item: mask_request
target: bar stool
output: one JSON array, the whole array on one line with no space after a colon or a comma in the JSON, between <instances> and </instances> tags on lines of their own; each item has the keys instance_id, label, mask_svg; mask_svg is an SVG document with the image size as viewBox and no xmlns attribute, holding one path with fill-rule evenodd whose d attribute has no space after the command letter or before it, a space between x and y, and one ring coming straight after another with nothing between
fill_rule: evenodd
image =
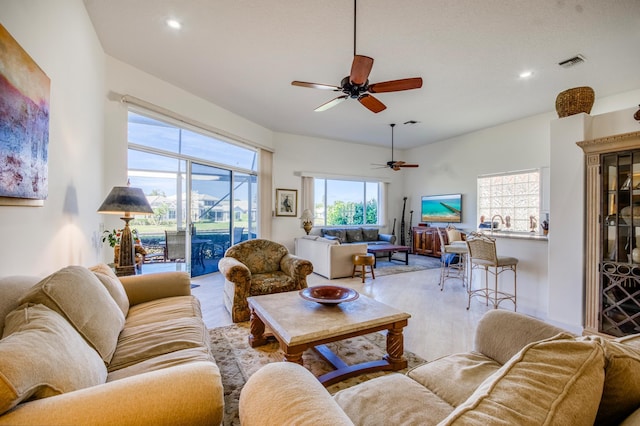
<instances>
[{"instance_id":1,"label":"bar stool","mask_svg":"<svg viewBox=\"0 0 640 426\"><path fill-rule=\"evenodd\" d=\"M468 235L466 241L470 263L470 270L468 292L468 302L467 311L470 306L471 298L477 296L481 296L485 297L487 306L491 298L494 309L497 309L502 301L509 300L513 302L515 312L517 309L517 267L518 259L513 257L503 256L498 256L496 250L495 239L489 237L480 233L473 233ZM506 271L512 271L514 275L514 290L513 294L498 289L498 276ZM473 270L481 268L485 270L485 287L474 290L472 289L473 277ZM489 289L489 272L494 276L494 285L493 289Z\"/></svg>"},{"instance_id":2,"label":"bar stool","mask_svg":"<svg viewBox=\"0 0 640 426\"><path fill-rule=\"evenodd\" d=\"M352 274L352 278L356 277L355 276L356 270L358 266L361 266L361 271L362 283L365 283L366 267L368 265L373 279L375 279L375 275L374 271L373 266L375 262L375 258L373 254L367 253L365 254L356 254L352 255L353 269Z\"/></svg>"},{"instance_id":3,"label":"bar stool","mask_svg":"<svg viewBox=\"0 0 640 426\"><path fill-rule=\"evenodd\" d=\"M463 286L465 286L466 280L466 257L468 250L465 242L461 241L457 241L446 245L440 228L436 228L437 233L440 241L441 257L440 280L440 286L441 292L444 288L444 284L447 279L461 279ZM458 262L453 264L451 262L447 255L458 255Z\"/></svg>"}]
</instances>

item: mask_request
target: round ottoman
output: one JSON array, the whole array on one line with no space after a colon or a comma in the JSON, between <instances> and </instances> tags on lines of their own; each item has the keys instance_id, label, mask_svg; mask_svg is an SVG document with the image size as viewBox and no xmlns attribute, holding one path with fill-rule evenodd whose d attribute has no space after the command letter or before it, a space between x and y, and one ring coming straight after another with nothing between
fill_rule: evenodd
<instances>
[{"instance_id":1,"label":"round ottoman","mask_svg":"<svg viewBox=\"0 0 640 426\"><path fill-rule=\"evenodd\" d=\"M352 255L353 269L352 274L352 278L355 277L357 267L360 266L361 268L361 273L362 281L364 284L366 272L366 266L368 266L372 276L372 279L375 279L375 275L373 267L375 263L375 258L373 254L368 253L366 254L356 254Z\"/></svg>"}]
</instances>

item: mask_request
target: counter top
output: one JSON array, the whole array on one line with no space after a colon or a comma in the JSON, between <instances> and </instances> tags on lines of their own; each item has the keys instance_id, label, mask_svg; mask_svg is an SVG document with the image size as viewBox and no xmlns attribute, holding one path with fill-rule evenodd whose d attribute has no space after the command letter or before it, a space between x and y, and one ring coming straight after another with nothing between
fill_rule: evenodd
<instances>
[{"instance_id":1,"label":"counter top","mask_svg":"<svg viewBox=\"0 0 640 426\"><path fill-rule=\"evenodd\" d=\"M536 233L526 232L500 231L494 231L493 232L487 231L480 231L485 235L495 238L516 239L529 240L544 241L548 241L548 236Z\"/></svg>"}]
</instances>

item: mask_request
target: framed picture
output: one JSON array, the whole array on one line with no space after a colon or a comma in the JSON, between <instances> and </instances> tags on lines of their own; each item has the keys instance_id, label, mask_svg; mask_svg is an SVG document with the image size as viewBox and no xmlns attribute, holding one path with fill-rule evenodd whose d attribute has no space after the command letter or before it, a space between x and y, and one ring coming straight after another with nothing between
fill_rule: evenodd
<instances>
[{"instance_id":1,"label":"framed picture","mask_svg":"<svg viewBox=\"0 0 640 426\"><path fill-rule=\"evenodd\" d=\"M286 216L297 217L297 190L287 189L276 189L276 216Z\"/></svg>"},{"instance_id":2,"label":"framed picture","mask_svg":"<svg viewBox=\"0 0 640 426\"><path fill-rule=\"evenodd\" d=\"M0 163L2 167L0 182L0 205L42 206L48 194L48 161L50 80L47 76L2 25L0 25L0 105Z\"/></svg>"}]
</instances>

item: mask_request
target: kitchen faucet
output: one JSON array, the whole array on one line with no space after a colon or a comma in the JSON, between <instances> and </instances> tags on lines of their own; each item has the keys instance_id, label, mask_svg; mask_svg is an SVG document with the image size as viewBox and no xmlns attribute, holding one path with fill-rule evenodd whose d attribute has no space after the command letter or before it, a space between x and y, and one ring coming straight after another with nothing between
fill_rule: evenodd
<instances>
[{"instance_id":1,"label":"kitchen faucet","mask_svg":"<svg viewBox=\"0 0 640 426\"><path fill-rule=\"evenodd\" d=\"M503 217L499 214L495 214L491 219L491 225L490 229L492 233L494 229L494 220L497 216L500 220L502 225L503 224L505 223Z\"/></svg>"}]
</instances>

